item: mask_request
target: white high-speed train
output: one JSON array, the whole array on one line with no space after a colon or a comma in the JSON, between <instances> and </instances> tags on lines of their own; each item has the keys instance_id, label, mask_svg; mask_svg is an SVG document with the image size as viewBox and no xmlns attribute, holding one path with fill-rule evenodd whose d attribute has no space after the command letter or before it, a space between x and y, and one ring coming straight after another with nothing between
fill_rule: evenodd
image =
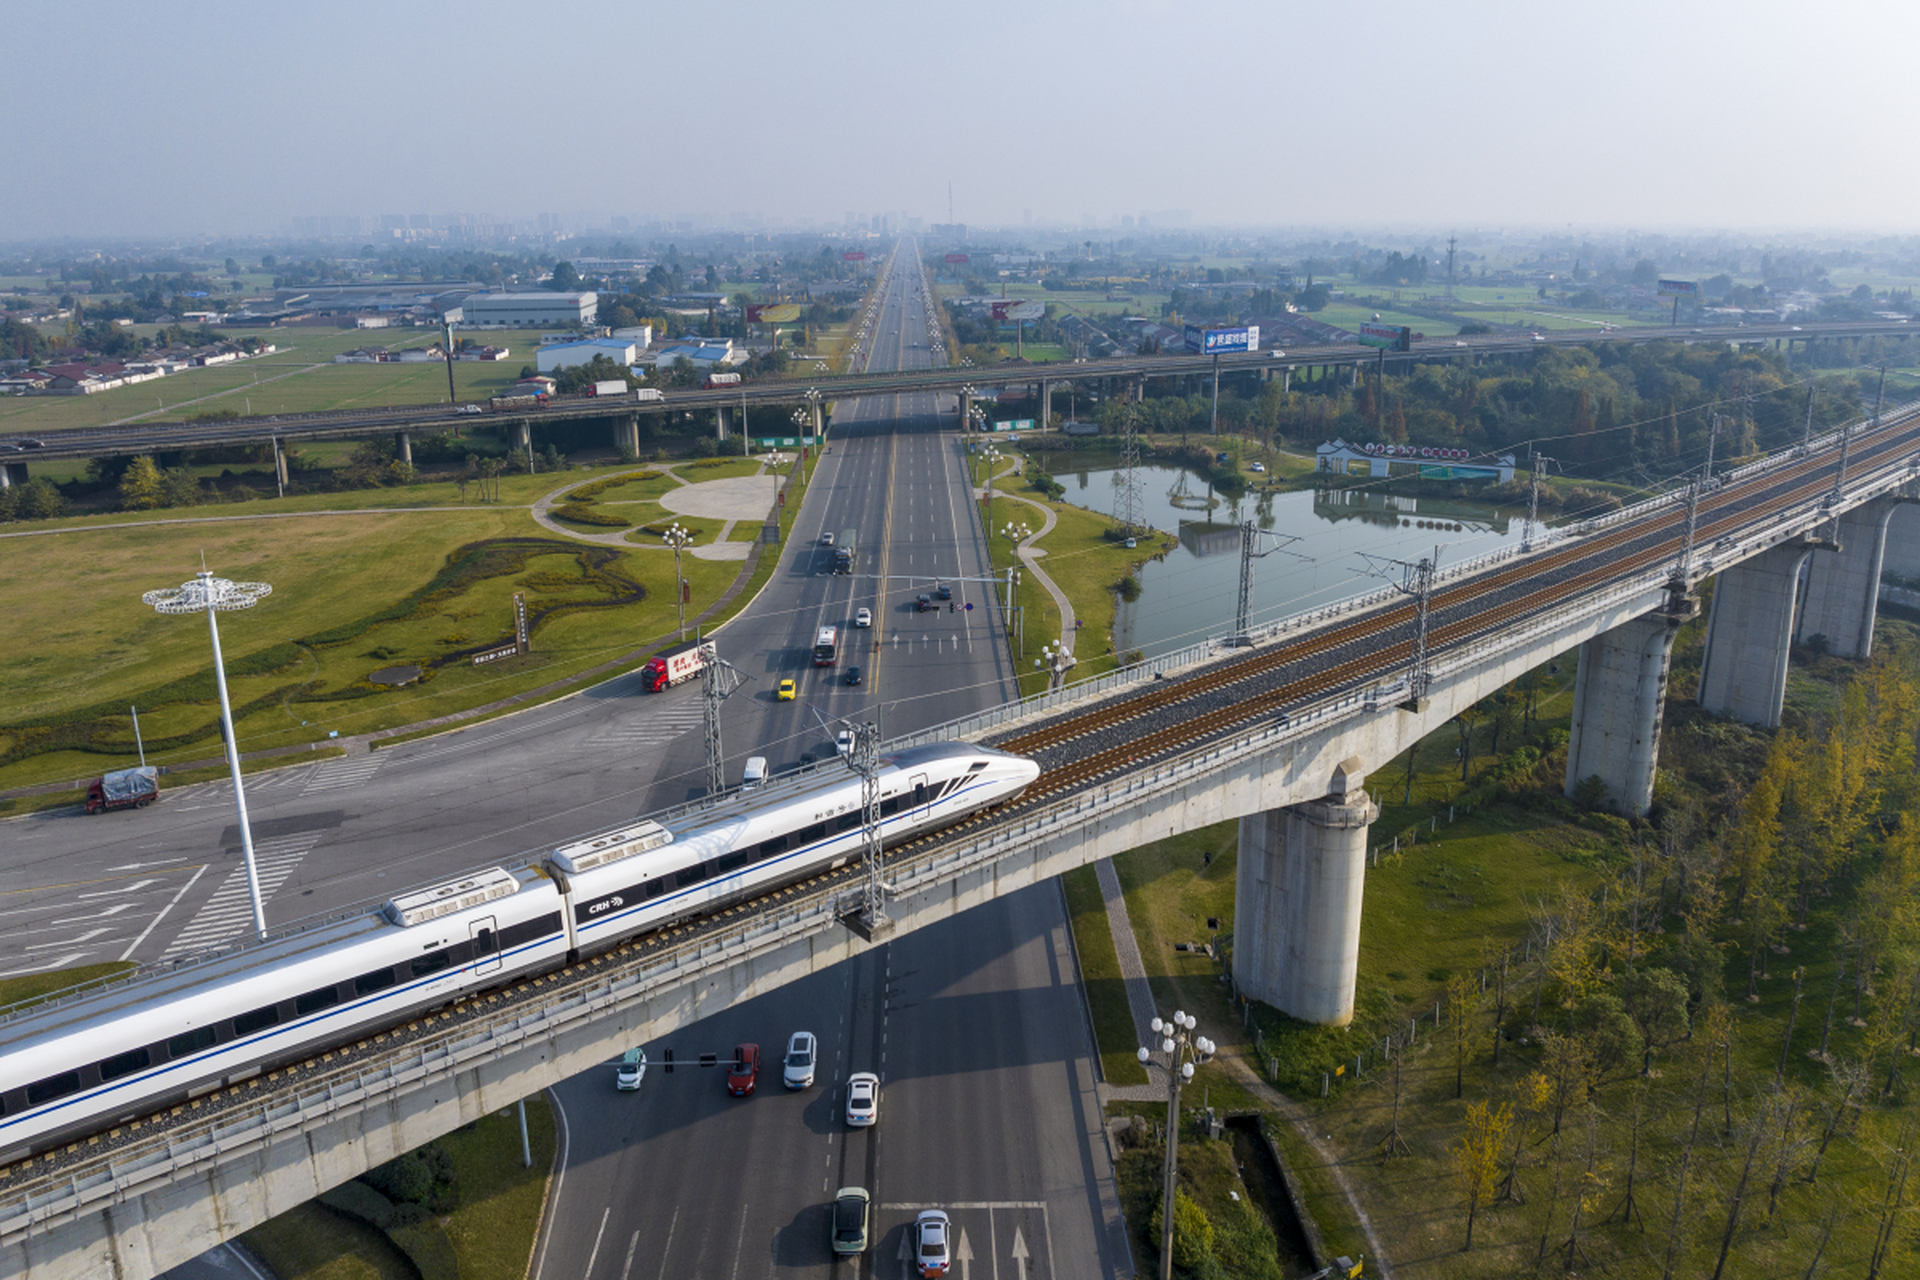
<instances>
[{"instance_id":1,"label":"white high-speed train","mask_svg":"<svg viewBox=\"0 0 1920 1280\"><path fill-rule=\"evenodd\" d=\"M644 821L557 848L536 867L494 868L389 900L378 911L317 926L219 957L49 1005L30 1007L0 1022L0 1165L353 1040L478 990L555 968L648 931L844 864L862 849L862 780L852 773L826 769L660 822ZM1027 758L956 742L904 749L879 758L882 831L889 846L1016 797L1038 776L1039 767Z\"/></svg>"}]
</instances>

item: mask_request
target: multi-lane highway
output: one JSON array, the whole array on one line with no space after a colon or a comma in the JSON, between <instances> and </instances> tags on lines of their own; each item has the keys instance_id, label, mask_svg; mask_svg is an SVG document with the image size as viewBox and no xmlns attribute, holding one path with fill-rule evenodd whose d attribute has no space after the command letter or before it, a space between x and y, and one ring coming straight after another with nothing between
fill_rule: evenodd
<instances>
[{"instance_id":1,"label":"multi-lane highway","mask_svg":"<svg viewBox=\"0 0 1920 1280\"><path fill-rule=\"evenodd\" d=\"M947 1206L978 1274L1037 1277L1119 1276L1130 1272L1094 1089L1092 1054L1059 893L1050 884L875 948L858 960L690 1027L669 1043L647 1046L654 1065L638 1095L615 1093L610 1065L557 1089L568 1134L567 1175L556 1198L535 1280L651 1280L659 1276L828 1275L832 1269L825 1206L840 1185L863 1185L875 1196L874 1245L858 1274L897 1277L915 1206ZM775 768L833 751L819 719L875 717L889 737L1004 701L1015 690L993 590L984 581L988 567L953 415L924 394L843 402L780 574L752 610L722 633L721 652L753 679L731 700L722 726L730 757L758 742ZM882 290L873 327L873 367L921 368L929 359L924 286L911 251L899 254ZM765 1058L758 1097L727 1097L718 1068L659 1067L668 1048L682 1065L707 1052L725 1059L739 1041L758 1043ZM814 1031L822 1048L815 1087L790 1094L780 1083L779 1053L793 1030ZM844 1082L861 1069L883 1077L879 1124L858 1131L844 1124ZM861 550L855 576L833 576L821 534L854 530ZM663 777L697 779L704 755L695 732L668 746ZM814 635L825 624L839 627L844 651L835 669L811 666ZM917 613L914 601L937 580L950 584L955 608ZM780 679L798 680L798 699L773 700ZM842 682L848 663L864 668L861 687ZM852 628L859 607L873 610L871 630Z\"/></svg>"},{"instance_id":2,"label":"multi-lane highway","mask_svg":"<svg viewBox=\"0 0 1920 1280\"><path fill-rule=\"evenodd\" d=\"M1050 884L873 949L857 961L683 1030L671 1044L647 1045L656 1065L639 1094L614 1092L610 1065L559 1090L569 1138L566 1169L542 1245L544 1276L615 1280L664 1275L741 1276L830 1266L822 1206L843 1181L867 1186L876 1196L874 1275L893 1275L911 1204L950 1206L978 1266L1034 1277L1123 1275L1130 1270L1094 1089L1093 1057L1058 890ZM845 401L771 585L718 637L722 655L748 676L721 716L730 780L750 754L768 756L775 770L831 754L834 723L875 718L889 738L1004 701L1015 686L952 406L923 393ZM648 696L628 677L571 699L462 732L248 781L269 922L302 918L559 841L698 794L705 768L699 684ZM157 959L237 936L249 919L229 791L210 786L183 790L129 822L50 814L6 823L7 914L0 917L0 969L16 972L120 958ZM879 296L870 351L873 367L922 368L929 360L925 287L911 251L901 254ZM757 1041L768 1057L759 1098L726 1098L717 1070L660 1070L667 1049L683 1063ZM814 1089L790 1095L779 1086L779 1051L796 1028L819 1034L822 1060ZM884 1078L880 1125L854 1133L839 1118L846 1073L865 1068ZM834 576L820 534L854 529L861 551L854 576ZM811 647L821 625L841 628L838 666L814 668ZM914 599L940 581L951 587L953 610L916 611ZM778 681L798 681L796 701L775 700ZM873 610L871 629L851 626L859 607ZM848 665L863 667L861 686L842 682Z\"/></svg>"}]
</instances>

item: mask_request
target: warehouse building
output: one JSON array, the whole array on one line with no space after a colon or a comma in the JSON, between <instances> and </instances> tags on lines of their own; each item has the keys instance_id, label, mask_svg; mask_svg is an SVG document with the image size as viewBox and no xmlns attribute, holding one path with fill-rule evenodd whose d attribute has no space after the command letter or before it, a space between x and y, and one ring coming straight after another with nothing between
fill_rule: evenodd
<instances>
[{"instance_id":1,"label":"warehouse building","mask_svg":"<svg viewBox=\"0 0 1920 1280\"><path fill-rule=\"evenodd\" d=\"M590 325L597 320L597 292L544 292L470 294L462 302L464 314L463 327L544 327L575 324Z\"/></svg>"},{"instance_id":2,"label":"warehouse building","mask_svg":"<svg viewBox=\"0 0 1920 1280\"><path fill-rule=\"evenodd\" d=\"M568 368L587 365L597 356L605 356L620 365L632 365L637 355L635 344L624 340L610 339L593 339L578 342L550 344L540 347L536 357L536 365L539 372L545 374Z\"/></svg>"}]
</instances>

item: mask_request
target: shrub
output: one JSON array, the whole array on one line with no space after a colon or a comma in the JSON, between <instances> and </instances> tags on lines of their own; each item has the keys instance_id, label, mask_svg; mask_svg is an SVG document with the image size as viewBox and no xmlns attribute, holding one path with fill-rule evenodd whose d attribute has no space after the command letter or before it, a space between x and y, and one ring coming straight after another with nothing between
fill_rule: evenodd
<instances>
[{"instance_id":1,"label":"shrub","mask_svg":"<svg viewBox=\"0 0 1920 1280\"><path fill-rule=\"evenodd\" d=\"M1142 588L1137 577L1130 573L1117 580L1114 589L1124 600L1130 602L1137 600L1141 594Z\"/></svg>"},{"instance_id":2,"label":"shrub","mask_svg":"<svg viewBox=\"0 0 1920 1280\"><path fill-rule=\"evenodd\" d=\"M631 522L624 517L602 512L582 503L570 502L552 509L552 514L555 518L576 524L607 528L626 528Z\"/></svg>"},{"instance_id":3,"label":"shrub","mask_svg":"<svg viewBox=\"0 0 1920 1280\"><path fill-rule=\"evenodd\" d=\"M395 1205L387 1197L364 1182L354 1179L333 1188L317 1197L322 1204L355 1219L382 1230L386 1229L395 1219Z\"/></svg>"}]
</instances>

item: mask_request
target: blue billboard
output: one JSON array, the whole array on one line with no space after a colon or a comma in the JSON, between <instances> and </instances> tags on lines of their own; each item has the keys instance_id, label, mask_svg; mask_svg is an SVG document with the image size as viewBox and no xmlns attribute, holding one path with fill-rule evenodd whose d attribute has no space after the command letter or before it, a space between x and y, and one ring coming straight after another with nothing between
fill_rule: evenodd
<instances>
[{"instance_id":1,"label":"blue billboard","mask_svg":"<svg viewBox=\"0 0 1920 1280\"><path fill-rule=\"evenodd\" d=\"M1210 328L1189 324L1185 326L1185 344L1190 351L1210 355L1251 352L1257 351L1259 346L1259 326Z\"/></svg>"}]
</instances>

